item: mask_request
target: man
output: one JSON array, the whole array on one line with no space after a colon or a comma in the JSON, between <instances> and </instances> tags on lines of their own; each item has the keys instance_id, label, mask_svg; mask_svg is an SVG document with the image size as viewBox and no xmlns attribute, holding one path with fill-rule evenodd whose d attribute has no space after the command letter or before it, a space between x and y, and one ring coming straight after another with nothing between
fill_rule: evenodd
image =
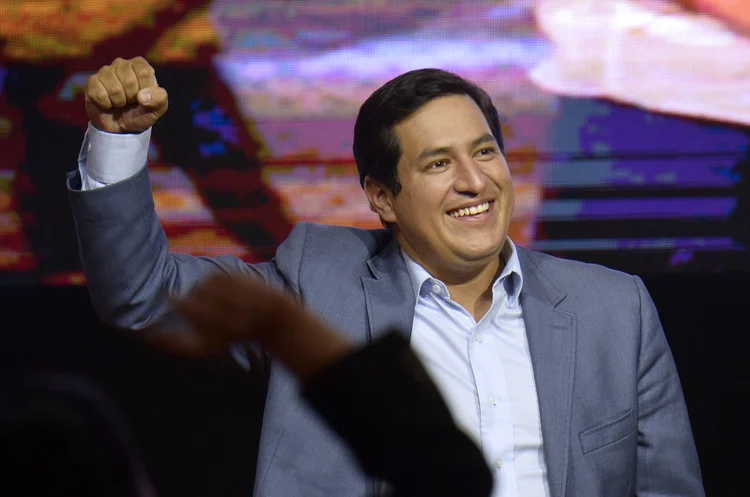
<instances>
[{"instance_id":1,"label":"man","mask_svg":"<svg viewBox=\"0 0 750 497\"><path fill-rule=\"evenodd\" d=\"M215 271L252 276L293 295L354 343L373 342L392 329L407 330L412 345L445 398L458 425L479 444L494 473L493 497L524 496L703 495L699 466L677 372L654 307L640 279L596 266L561 260L516 247L506 236L515 200L496 110L486 92L450 73L430 69L409 72L385 84L362 105L355 127L354 153L366 195L388 230L371 231L307 224L297 225L269 264L248 265L233 257L198 258L169 253L167 240L155 214L146 165L149 130L167 110L167 96L145 59L116 60L88 80L85 105L91 122L79 159L79 170L70 175L69 186L85 273L95 308L107 323L138 330L158 322L190 329L170 308L164 294L185 294ZM348 450L301 401L289 370L272 364L256 476L256 497L380 495L383 485L364 476ZM243 316L229 313L226 326L239 326ZM234 347L235 356L243 360L242 348Z\"/></svg>"}]
</instances>

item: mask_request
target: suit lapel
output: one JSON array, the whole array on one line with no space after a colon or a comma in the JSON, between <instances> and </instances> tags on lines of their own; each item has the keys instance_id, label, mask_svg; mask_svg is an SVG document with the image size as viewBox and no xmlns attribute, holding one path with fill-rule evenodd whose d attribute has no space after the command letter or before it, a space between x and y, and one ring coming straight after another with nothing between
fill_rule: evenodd
<instances>
[{"instance_id":1,"label":"suit lapel","mask_svg":"<svg viewBox=\"0 0 750 497\"><path fill-rule=\"evenodd\" d=\"M395 329L404 334L405 338L410 339L415 307L415 299L408 273L397 243L393 240L381 253L371 259L368 263L372 276L362 277L368 320L368 342L372 342L390 330Z\"/></svg>"},{"instance_id":2,"label":"suit lapel","mask_svg":"<svg viewBox=\"0 0 750 497\"><path fill-rule=\"evenodd\" d=\"M565 293L556 286L533 260L528 252L519 248L519 256L524 280L521 301L537 391L542 429L544 449L550 488L553 497L563 497L566 484L569 452L571 412L576 346L576 322L574 314L556 309L557 304L564 299Z\"/></svg>"}]
</instances>

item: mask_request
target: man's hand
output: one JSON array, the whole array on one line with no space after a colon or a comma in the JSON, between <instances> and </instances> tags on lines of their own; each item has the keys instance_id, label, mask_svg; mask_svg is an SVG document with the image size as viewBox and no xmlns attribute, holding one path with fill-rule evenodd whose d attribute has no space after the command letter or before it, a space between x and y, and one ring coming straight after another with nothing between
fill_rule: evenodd
<instances>
[{"instance_id":1,"label":"man's hand","mask_svg":"<svg viewBox=\"0 0 750 497\"><path fill-rule=\"evenodd\" d=\"M140 133L151 127L167 111L168 103L166 90L158 86L154 70L144 58L137 57L129 60L118 58L109 65L103 67L87 80L85 91L85 102L87 114L93 126L102 131L112 133Z\"/></svg>"},{"instance_id":2,"label":"man's hand","mask_svg":"<svg viewBox=\"0 0 750 497\"><path fill-rule=\"evenodd\" d=\"M243 275L216 274L197 284L186 297L171 299L172 307L187 320L191 328L188 332L165 329L157 325L143 331L146 340L171 352L194 357L208 356L227 350L232 343L248 341L256 342L272 356L282 361L293 374L304 381L311 374L345 356L351 351L351 345L342 337L304 309L300 304L253 278Z\"/></svg>"}]
</instances>

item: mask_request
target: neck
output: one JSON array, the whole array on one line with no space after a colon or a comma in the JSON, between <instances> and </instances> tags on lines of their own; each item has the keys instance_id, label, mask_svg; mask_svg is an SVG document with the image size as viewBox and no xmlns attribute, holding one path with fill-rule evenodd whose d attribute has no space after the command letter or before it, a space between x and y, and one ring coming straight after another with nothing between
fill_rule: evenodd
<instances>
[{"instance_id":1,"label":"neck","mask_svg":"<svg viewBox=\"0 0 750 497\"><path fill-rule=\"evenodd\" d=\"M494 259L492 263L488 264L470 278L466 279L443 280L448 288L452 300L459 304L474 316L475 320L478 321L488 312L492 302L492 286L497 276L502 271L504 264L499 256Z\"/></svg>"},{"instance_id":2,"label":"neck","mask_svg":"<svg viewBox=\"0 0 750 497\"><path fill-rule=\"evenodd\" d=\"M446 284L452 300L466 309L478 322L486 313L492 304L492 286L495 280L504 268L504 261L499 254L492 257L488 260L461 267L445 264L439 261L431 263L419 257L408 244L401 244L403 248L412 259L419 264L432 276Z\"/></svg>"}]
</instances>

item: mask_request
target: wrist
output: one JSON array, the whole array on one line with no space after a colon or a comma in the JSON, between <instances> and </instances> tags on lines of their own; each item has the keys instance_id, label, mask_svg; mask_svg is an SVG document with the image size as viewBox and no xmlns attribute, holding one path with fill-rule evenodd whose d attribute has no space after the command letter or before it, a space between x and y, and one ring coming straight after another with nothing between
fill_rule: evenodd
<instances>
[{"instance_id":1,"label":"wrist","mask_svg":"<svg viewBox=\"0 0 750 497\"><path fill-rule=\"evenodd\" d=\"M299 379L303 382L318 371L340 360L351 352L352 347L346 339L331 329L321 321L291 301L281 301L273 305L279 305L267 315L279 317L272 323L268 323L258 335L257 342L272 356L279 360Z\"/></svg>"}]
</instances>

